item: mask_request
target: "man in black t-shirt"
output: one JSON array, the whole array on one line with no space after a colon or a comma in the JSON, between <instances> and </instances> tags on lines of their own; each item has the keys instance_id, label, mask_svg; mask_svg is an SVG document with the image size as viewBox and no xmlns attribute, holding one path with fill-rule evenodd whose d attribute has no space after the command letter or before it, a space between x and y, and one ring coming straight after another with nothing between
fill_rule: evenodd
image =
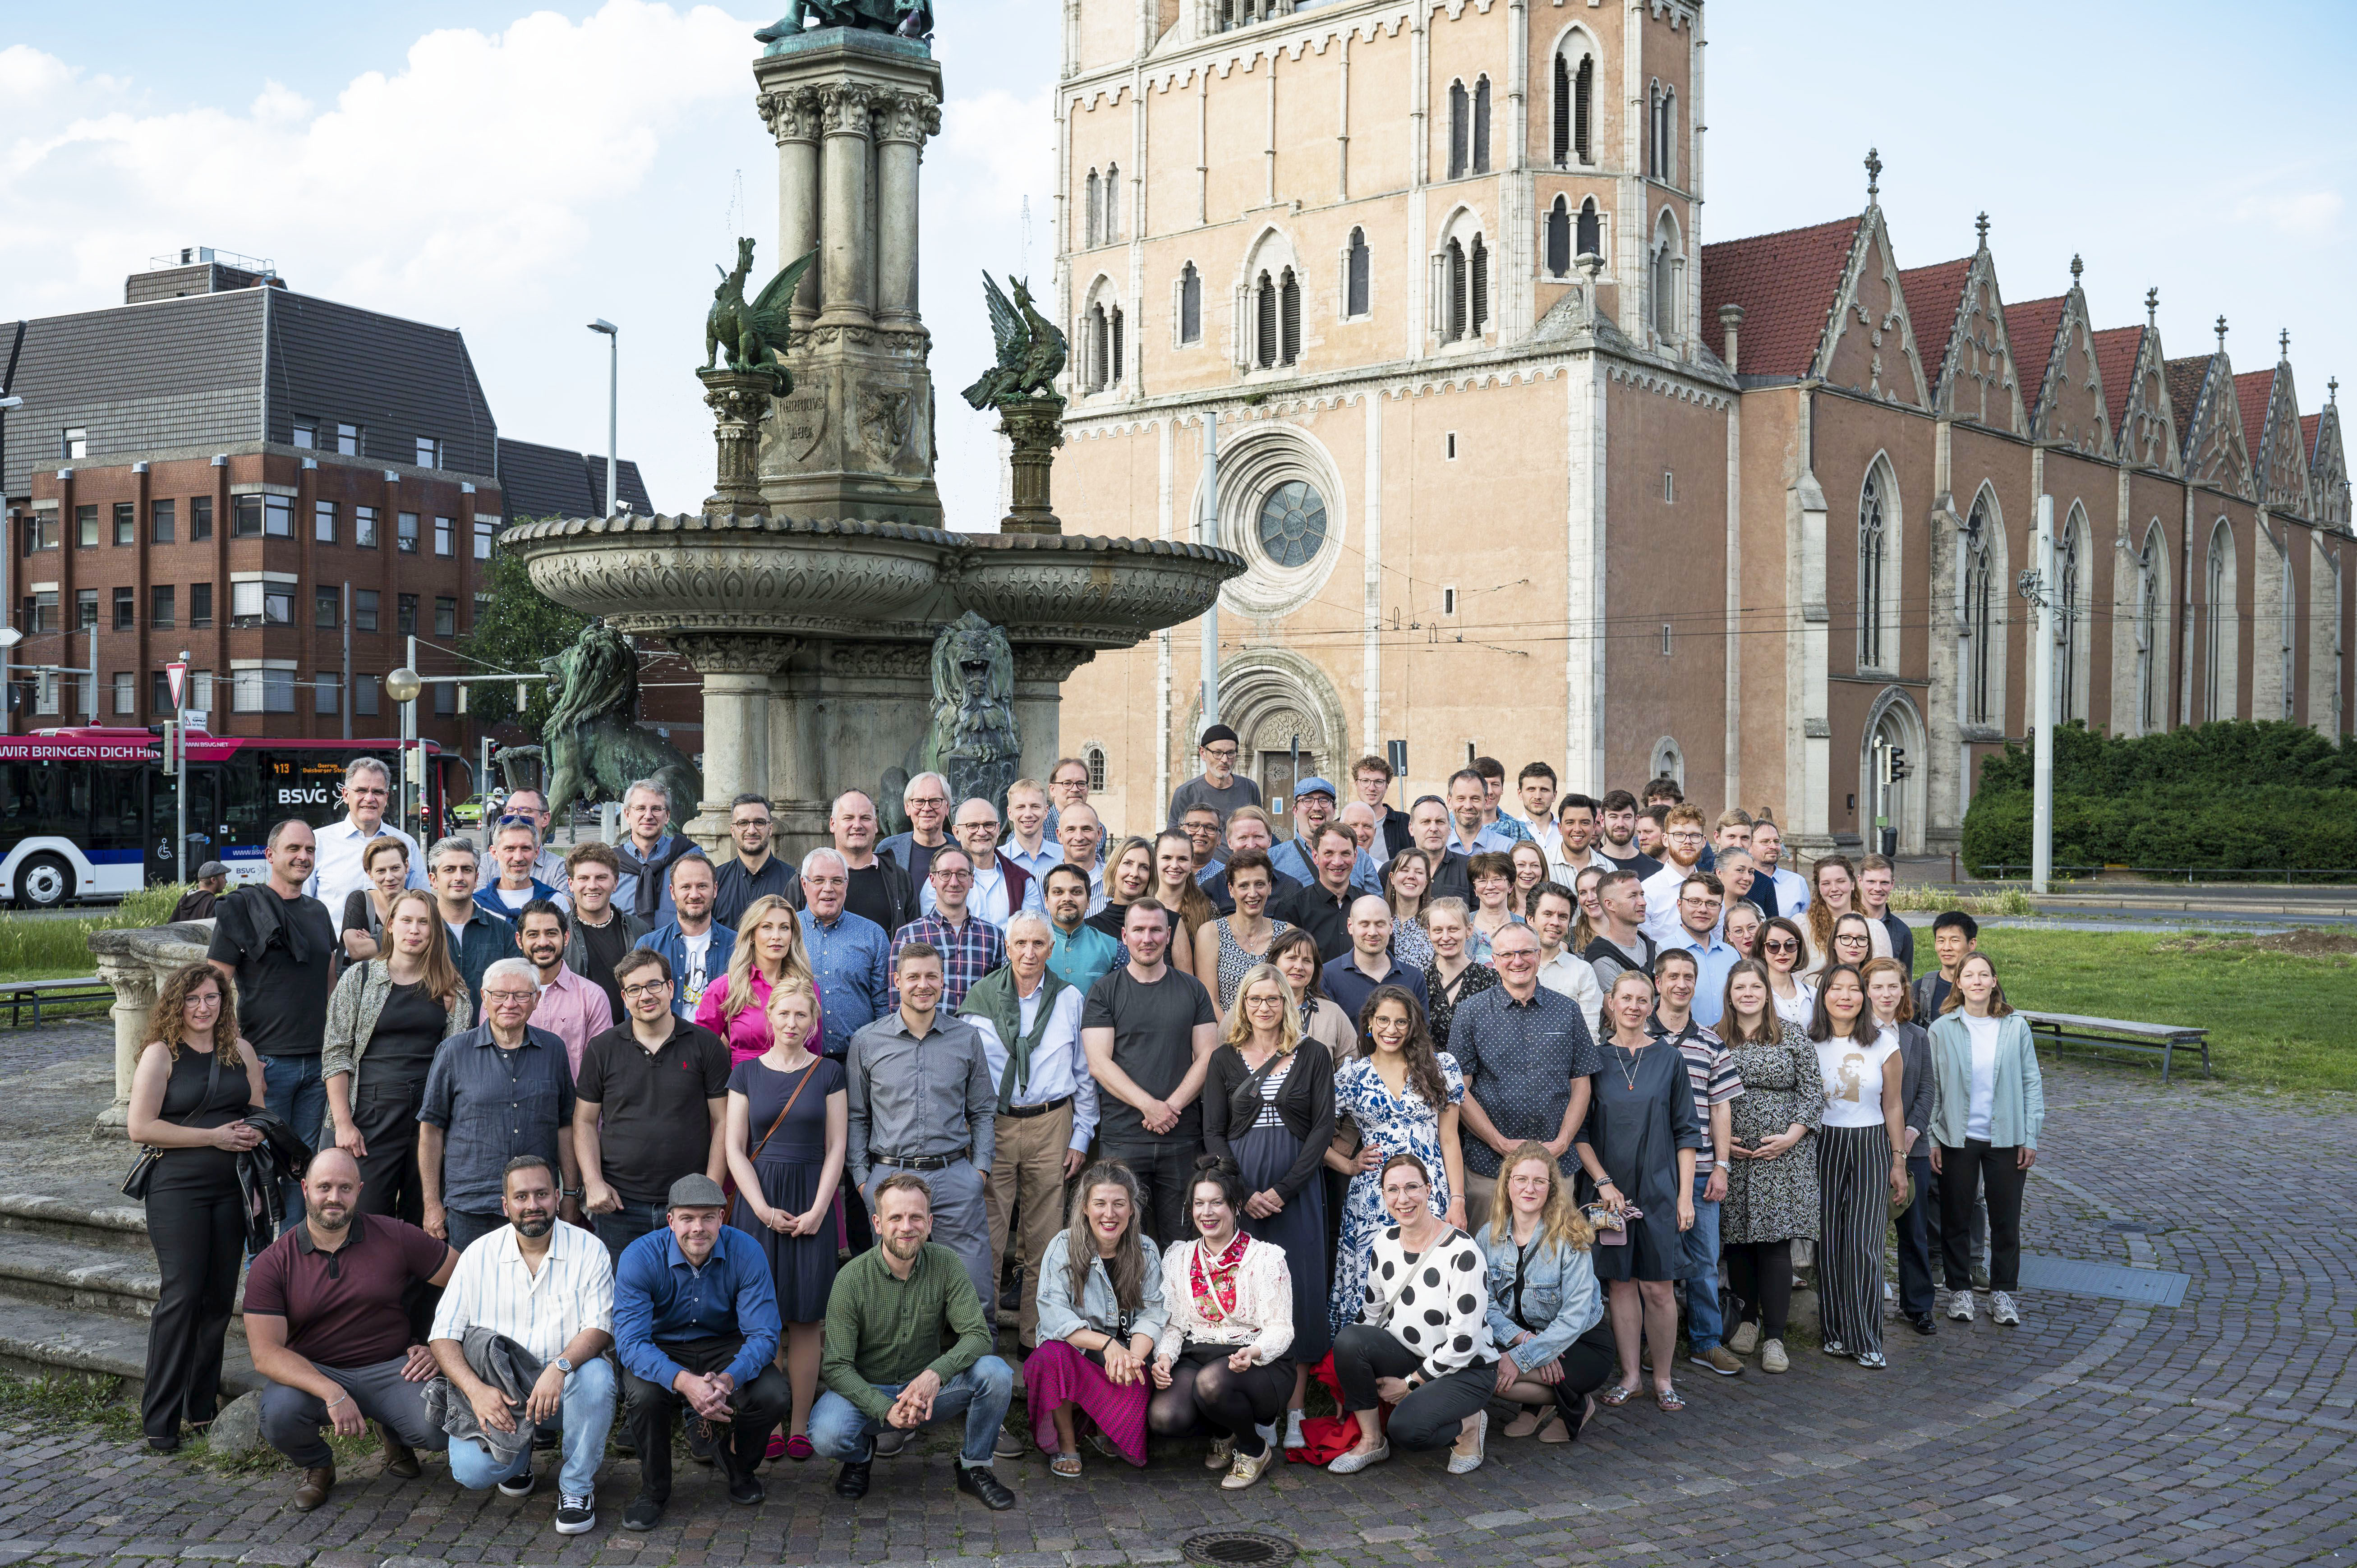
<instances>
[{"instance_id":1,"label":"man in black t-shirt","mask_svg":"<svg viewBox=\"0 0 2357 1568\"><path fill-rule=\"evenodd\" d=\"M919 918L922 912L912 877L898 861L877 854L877 822L875 805L867 795L853 789L837 798L831 810L830 827L835 851L843 857L848 880L845 908L876 923L888 935Z\"/></svg>"},{"instance_id":2,"label":"man in black t-shirt","mask_svg":"<svg viewBox=\"0 0 2357 1568\"><path fill-rule=\"evenodd\" d=\"M268 878L221 898L215 908L216 925L206 957L235 987L240 1032L263 1059L267 1108L306 1142L317 1143L328 1110L319 1057L338 953L336 929L323 903L300 891L315 867L316 837L308 823L291 819L274 825L267 841ZM287 1228L300 1219L299 1183L289 1182L286 1194Z\"/></svg>"},{"instance_id":3,"label":"man in black t-shirt","mask_svg":"<svg viewBox=\"0 0 2357 1568\"><path fill-rule=\"evenodd\" d=\"M1099 1142L1103 1158L1122 1160L1137 1177L1147 1232L1165 1246L1191 1233L1188 1201L1193 1162L1201 1150L1200 1096L1218 1038L1217 1016L1208 992L1195 977L1166 964L1172 917L1159 901L1148 896L1128 905L1123 936L1131 961L1106 972L1092 985L1083 1008L1082 1038L1091 1071L1103 1090Z\"/></svg>"},{"instance_id":4,"label":"man in black t-shirt","mask_svg":"<svg viewBox=\"0 0 2357 1568\"><path fill-rule=\"evenodd\" d=\"M591 1038L584 1051L575 1093L574 1137L586 1208L618 1267L623 1251L640 1237L664 1226L670 1186L682 1176L701 1172L718 1183L726 1176L725 1133L730 1052L719 1036L672 1012L672 966L653 949L631 949L614 967L627 1011L626 1023Z\"/></svg>"},{"instance_id":5,"label":"man in black t-shirt","mask_svg":"<svg viewBox=\"0 0 2357 1568\"><path fill-rule=\"evenodd\" d=\"M628 1018L614 974L616 965L649 929L632 914L612 903L620 875L620 861L612 847L595 841L576 846L565 858L574 901L572 929L565 951L565 964L605 992L614 1018Z\"/></svg>"}]
</instances>

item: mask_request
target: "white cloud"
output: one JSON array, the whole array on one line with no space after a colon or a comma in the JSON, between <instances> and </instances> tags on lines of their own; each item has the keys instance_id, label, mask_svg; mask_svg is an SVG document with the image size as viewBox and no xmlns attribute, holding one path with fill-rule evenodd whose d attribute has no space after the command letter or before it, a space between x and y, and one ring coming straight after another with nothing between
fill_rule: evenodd
<instances>
[{"instance_id":1,"label":"white cloud","mask_svg":"<svg viewBox=\"0 0 2357 1568\"><path fill-rule=\"evenodd\" d=\"M2333 231L2345 203L2339 193L2330 189L2301 192L2254 194L2238 202L2234 212L2238 220L2264 222L2283 234L2305 239L2320 236Z\"/></svg>"}]
</instances>

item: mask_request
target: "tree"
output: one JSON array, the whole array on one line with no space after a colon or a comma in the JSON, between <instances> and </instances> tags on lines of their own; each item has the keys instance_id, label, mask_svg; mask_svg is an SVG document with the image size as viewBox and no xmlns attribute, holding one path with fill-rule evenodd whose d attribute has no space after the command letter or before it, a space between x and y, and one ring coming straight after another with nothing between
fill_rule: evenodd
<instances>
[{"instance_id":1,"label":"tree","mask_svg":"<svg viewBox=\"0 0 2357 1568\"><path fill-rule=\"evenodd\" d=\"M586 618L549 599L532 584L523 561L502 551L494 551L489 565L490 599L459 649L468 657L498 670L537 674L543 659L554 658L575 640L587 623ZM473 684L468 695L469 718L485 730L514 719L535 732L546 723L553 703L553 687L544 682L528 685L529 700L519 715L512 683ZM487 673L478 665L471 673Z\"/></svg>"}]
</instances>

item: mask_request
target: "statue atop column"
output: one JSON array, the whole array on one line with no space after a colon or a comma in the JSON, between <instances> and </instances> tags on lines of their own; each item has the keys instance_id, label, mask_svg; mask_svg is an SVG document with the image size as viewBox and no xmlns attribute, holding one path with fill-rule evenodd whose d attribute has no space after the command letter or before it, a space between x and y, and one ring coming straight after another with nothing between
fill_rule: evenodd
<instances>
[{"instance_id":1,"label":"statue atop column","mask_svg":"<svg viewBox=\"0 0 2357 1568\"><path fill-rule=\"evenodd\" d=\"M790 339L789 306L802 278L817 257L814 250L788 264L748 303L743 289L752 267L756 242L751 237L739 238L736 270L723 272L706 322L707 372L714 370L716 358L725 351L729 372L766 374L775 381L779 397L791 392L792 380L782 360Z\"/></svg>"},{"instance_id":2,"label":"statue atop column","mask_svg":"<svg viewBox=\"0 0 2357 1568\"><path fill-rule=\"evenodd\" d=\"M1012 301L985 271L983 278L996 350L996 363L962 393L974 409L996 408L1011 446L1012 508L1000 525L1002 533L1059 534L1061 528L1049 505L1049 475L1054 449L1062 444L1061 423L1064 401L1053 388L1068 360L1068 342L1063 333L1036 309L1026 280L1011 278Z\"/></svg>"},{"instance_id":3,"label":"statue atop column","mask_svg":"<svg viewBox=\"0 0 2357 1568\"><path fill-rule=\"evenodd\" d=\"M768 45L812 26L885 32L913 40L929 39L933 26L931 0L796 0L788 16L754 34L757 40Z\"/></svg>"}]
</instances>

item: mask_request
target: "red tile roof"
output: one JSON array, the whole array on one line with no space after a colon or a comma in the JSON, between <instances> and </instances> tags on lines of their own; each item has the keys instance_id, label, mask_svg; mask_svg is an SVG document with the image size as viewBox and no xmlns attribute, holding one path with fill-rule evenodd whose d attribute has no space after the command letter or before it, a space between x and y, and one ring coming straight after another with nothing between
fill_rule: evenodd
<instances>
[{"instance_id":1,"label":"red tile roof","mask_svg":"<svg viewBox=\"0 0 2357 1568\"><path fill-rule=\"evenodd\" d=\"M2066 296L2059 295L2005 306L2006 322L2027 411L2035 416L2066 302Z\"/></svg>"},{"instance_id":2,"label":"red tile roof","mask_svg":"<svg viewBox=\"0 0 2357 1568\"><path fill-rule=\"evenodd\" d=\"M2093 338L2098 371L2104 385L2111 424L2115 437L2121 427L2132 385L2136 359L2146 328L2129 327L2094 332Z\"/></svg>"},{"instance_id":3,"label":"red tile roof","mask_svg":"<svg viewBox=\"0 0 2357 1568\"><path fill-rule=\"evenodd\" d=\"M1933 397L1938 399L1945 356L1962 305L1962 292L1973 264L1973 257L1969 257L1900 272L1900 287L1913 328L1915 339Z\"/></svg>"},{"instance_id":4,"label":"red tile roof","mask_svg":"<svg viewBox=\"0 0 2357 1568\"><path fill-rule=\"evenodd\" d=\"M2320 413L2303 415L2300 420L2301 435L2301 448L2304 459L2312 467L2319 458L2319 439L2321 417Z\"/></svg>"},{"instance_id":5,"label":"red tile roof","mask_svg":"<svg viewBox=\"0 0 2357 1568\"><path fill-rule=\"evenodd\" d=\"M2213 356L2202 355L2166 360L2164 367L2177 425L2176 435L2181 444L2191 442L2195 434L2190 425L2196 413L2196 404L2213 361Z\"/></svg>"},{"instance_id":6,"label":"red tile roof","mask_svg":"<svg viewBox=\"0 0 2357 1568\"><path fill-rule=\"evenodd\" d=\"M2263 471L2266 461L2262 446L2266 420L2270 402L2275 371L2271 370L2237 374L2233 379L2244 430L2245 448L2254 471Z\"/></svg>"},{"instance_id":7,"label":"red tile roof","mask_svg":"<svg viewBox=\"0 0 2357 1568\"><path fill-rule=\"evenodd\" d=\"M1706 344L1723 357L1725 345L1717 313L1722 305L1736 304L1744 309L1737 369L1740 373L1804 376L1811 371L1857 238L1860 219L1850 217L1823 224L1703 246L1703 332Z\"/></svg>"}]
</instances>

